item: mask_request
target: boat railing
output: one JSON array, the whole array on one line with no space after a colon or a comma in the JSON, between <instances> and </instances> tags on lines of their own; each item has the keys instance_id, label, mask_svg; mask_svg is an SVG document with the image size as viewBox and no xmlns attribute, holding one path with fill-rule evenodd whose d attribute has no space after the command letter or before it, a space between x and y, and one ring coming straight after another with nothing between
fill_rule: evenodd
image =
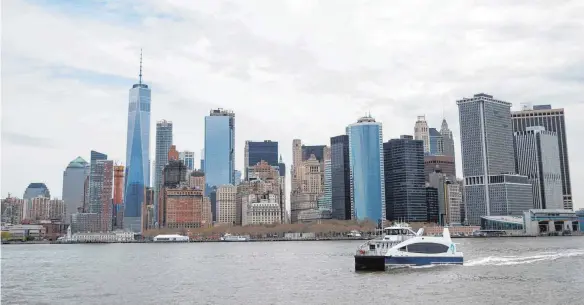
<instances>
[{"instance_id":1,"label":"boat railing","mask_svg":"<svg viewBox=\"0 0 584 305\"><path fill-rule=\"evenodd\" d=\"M370 256L383 256L391 248L397 244L416 236L406 235L397 236L393 236L386 236L382 239L376 239L370 240L359 246L356 252L357 255Z\"/></svg>"}]
</instances>

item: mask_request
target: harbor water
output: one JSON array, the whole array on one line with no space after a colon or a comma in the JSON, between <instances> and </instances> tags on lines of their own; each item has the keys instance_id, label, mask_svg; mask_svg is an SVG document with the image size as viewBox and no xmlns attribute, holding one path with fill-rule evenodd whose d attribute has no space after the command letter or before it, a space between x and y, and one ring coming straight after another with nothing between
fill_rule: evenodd
<instances>
[{"instance_id":1,"label":"harbor water","mask_svg":"<svg viewBox=\"0 0 584 305\"><path fill-rule=\"evenodd\" d=\"M455 239L460 251L464 252L465 266L434 266L403 268L382 272L355 272L353 255L360 241L256 242L226 243L121 244L23 245L3 245L1 255L1 304L205 304L496 304L582 304L584 281L584 237L541 237L537 238L483 238Z\"/></svg>"}]
</instances>

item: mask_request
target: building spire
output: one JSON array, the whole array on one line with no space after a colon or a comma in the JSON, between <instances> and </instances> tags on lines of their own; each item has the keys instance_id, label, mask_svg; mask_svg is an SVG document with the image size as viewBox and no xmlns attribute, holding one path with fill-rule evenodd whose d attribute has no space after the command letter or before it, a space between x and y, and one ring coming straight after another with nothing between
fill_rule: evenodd
<instances>
[{"instance_id":1,"label":"building spire","mask_svg":"<svg viewBox=\"0 0 584 305\"><path fill-rule=\"evenodd\" d=\"M141 47L140 54L140 66L139 79L139 83L141 86L142 82L142 49Z\"/></svg>"}]
</instances>

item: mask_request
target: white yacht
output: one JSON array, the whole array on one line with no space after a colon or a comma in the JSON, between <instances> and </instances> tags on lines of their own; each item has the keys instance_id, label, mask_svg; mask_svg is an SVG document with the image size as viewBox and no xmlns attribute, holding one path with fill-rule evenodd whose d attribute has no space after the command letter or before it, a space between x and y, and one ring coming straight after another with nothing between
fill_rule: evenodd
<instances>
[{"instance_id":1,"label":"white yacht","mask_svg":"<svg viewBox=\"0 0 584 305\"><path fill-rule=\"evenodd\" d=\"M242 236L232 235L228 233L226 233L221 239L222 241L233 242L242 242L249 241L249 236Z\"/></svg>"},{"instance_id":2,"label":"white yacht","mask_svg":"<svg viewBox=\"0 0 584 305\"><path fill-rule=\"evenodd\" d=\"M390 227L384 228L382 238L369 241L359 247L355 256L355 270L367 270L384 271L386 267L401 266L416 266L429 265L448 264L463 265L463 253L456 250L456 245L452 242L448 228L444 228L442 236L437 237L423 236L423 228L416 233L406 224L399 224Z\"/></svg>"}]
</instances>

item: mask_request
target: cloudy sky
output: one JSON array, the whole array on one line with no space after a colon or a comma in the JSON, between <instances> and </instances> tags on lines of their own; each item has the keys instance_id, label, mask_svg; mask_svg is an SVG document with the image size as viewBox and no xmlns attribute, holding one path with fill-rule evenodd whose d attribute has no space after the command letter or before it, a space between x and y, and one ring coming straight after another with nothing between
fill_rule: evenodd
<instances>
[{"instance_id":1,"label":"cloudy sky","mask_svg":"<svg viewBox=\"0 0 584 305\"><path fill-rule=\"evenodd\" d=\"M20 197L29 182L45 182L53 195L61 196L63 170L77 155L88 159L91 148L106 153L113 159L125 163L128 90L137 80L140 48L144 48L144 80L152 87L152 127L158 119L174 121L174 137L178 150L194 150L198 158L203 147L204 117L210 109L220 107L234 110L236 114L236 165L242 169L244 140L278 140L284 161L290 164L292 138L301 138L305 144L326 144L331 136L343 134L345 127L367 112L383 123L385 140L404 134L412 134L416 115L426 115L431 126L438 127L444 115L458 139L459 132L456 100L482 91L512 103L517 110L522 103L547 104L565 108L574 198L577 207L583 207L584 160L577 158L584 146L578 139L584 130L584 120L578 118L584 111L584 3L580 1L353 1L346 0L308 1L200 1L162 0L110 1L4 0L2 4L2 92L2 197L10 192Z\"/></svg>"}]
</instances>

